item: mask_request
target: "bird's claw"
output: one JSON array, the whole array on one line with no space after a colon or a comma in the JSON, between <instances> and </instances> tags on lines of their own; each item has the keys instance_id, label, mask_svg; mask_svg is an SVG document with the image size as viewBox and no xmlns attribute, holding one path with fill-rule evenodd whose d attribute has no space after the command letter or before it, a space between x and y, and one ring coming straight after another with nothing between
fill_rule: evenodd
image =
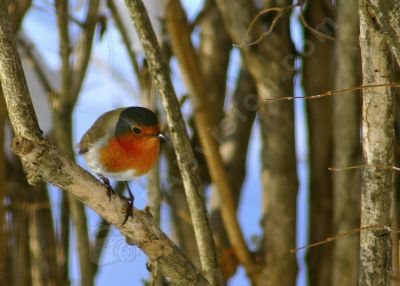
<instances>
[{"instance_id":1,"label":"bird's claw","mask_svg":"<svg viewBox=\"0 0 400 286\"><path fill-rule=\"evenodd\" d=\"M129 197L127 200L127 204L125 214L125 218L122 224L123 226L126 223L129 217L133 218L133 209L134 197L128 185L127 184L128 189Z\"/></svg>"},{"instance_id":2,"label":"bird's claw","mask_svg":"<svg viewBox=\"0 0 400 286\"><path fill-rule=\"evenodd\" d=\"M115 191L111 185L109 179L101 175L99 175L100 179L105 187L107 188L107 194L109 198L109 202L111 199L112 194L115 197L116 196L116 192Z\"/></svg>"}]
</instances>

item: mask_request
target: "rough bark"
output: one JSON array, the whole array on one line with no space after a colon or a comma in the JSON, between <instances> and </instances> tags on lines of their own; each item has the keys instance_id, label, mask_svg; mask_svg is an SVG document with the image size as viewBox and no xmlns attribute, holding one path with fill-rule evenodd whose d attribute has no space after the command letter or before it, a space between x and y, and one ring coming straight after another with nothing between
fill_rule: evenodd
<instances>
[{"instance_id":1,"label":"rough bark","mask_svg":"<svg viewBox=\"0 0 400 286\"><path fill-rule=\"evenodd\" d=\"M332 177L328 169L332 164L333 147L332 116L333 107L332 102L332 97L327 97L320 99L307 101L307 116L309 129L310 185L309 242L315 242L323 240L333 234L332 193ZM303 83L306 95L318 94L329 90L333 90L334 86L334 42L316 35L309 29L305 29L304 59L303 74ZM309 249L307 260L310 285L321 286L327 286L331 285L333 244L327 244L323 246ZM324 0L308 2L304 17L310 26L332 36L333 32L330 23L334 21L330 1Z\"/></svg>"},{"instance_id":2,"label":"rough bark","mask_svg":"<svg viewBox=\"0 0 400 286\"><path fill-rule=\"evenodd\" d=\"M297 182L296 163L294 143L294 114L292 102L279 102L271 103L264 100L268 97L278 97L293 95L293 67L289 59L294 53L289 32L289 17L286 13L282 18L271 34L256 46L240 46L246 67L255 79L259 96L259 102L249 101L248 108L259 108L260 114L260 124L263 143L262 165L262 175L264 194L264 217L262 225L266 235L264 247L266 263L259 278L259 285L294 285L296 280L297 265L295 256L291 255L288 250L295 246L296 234L296 212ZM216 0L217 4L222 14L226 29L235 43L243 43L247 29L256 14L251 2L242 0L228 1ZM257 22L250 33L251 38L257 38L263 29ZM271 6L288 6L292 1L277 1Z\"/></svg>"},{"instance_id":3,"label":"rough bark","mask_svg":"<svg viewBox=\"0 0 400 286\"><path fill-rule=\"evenodd\" d=\"M333 165L339 168L358 164L360 157L360 107L359 92L355 91L333 97L333 119L334 147ZM357 35L359 33L357 12L358 8L356 0L347 1L339 0L338 5L337 23L338 27L337 36L338 41L335 48L337 62L335 74L335 90L346 88L359 85L360 73L360 61ZM359 170L338 172L333 174L333 199L334 233L343 233L359 227L359 207L360 201ZM334 241L333 260L332 285L353 286L357 285L358 274L359 238L355 235Z\"/></svg>"},{"instance_id":4,"label":"rough bark","mask_svg":"<svg viewBox=\"0 0 400 286\"><path fill-rule=\"evenodd\" d=\"M396 59L398 65L400 66L400 5L400 1L387 1L381 0L379 1L372 0L368 1L364 1L369 13L374 17L375 21L376 28L384 38Z\"/></svg>"},{"instance_id":5,"label":"rough bark","mask_svg":"<svg viewBox=\"0 0 400 286\"><path fill-rule=\"evenodd\" d=\"M22 137L17 136L13 142L13 151L21 157L24 161L37 167L34 176L39 176L44 180L70 193L86 205L91 208L104 218L108 222L116 226L125 237L128 243L134 244L141 248L147 255L151 261L155 261L159 263L162 273L175 285L208 285L207 281L203 277L180 251L158 227L154 225L153 218L145 211L140 211L133 207L133 218L122 224L125 218L126 199L120 196L110 201L108 200L107 191L102 184L98 182L95 178L78 166L48 143L44 141L35 141Z\"/></svg>"},{"instance_id":6,"label":"rough bark","mask_svg":"<svg viewBox=\"0 0 400 286\"><path fill-rule=\"evenodd\" d=\"M9 113L10 121L20 123L13 126L15 133L36 138L41 138L41 133L33 108L26 82L23 72L21 62L17 54L15 54L17 49L13 39L9 21L9 17L7 13L6 0L0 0L0 53L1 57L0 68L0 80L6 104L10 108L16 109L14 113ZM12 93L14 97L12 101L5 96ZM9 74L6 74L6 70L10 70ZM15 82L21 83L16 85ZM18 106L20 104L23 106Z\"/></svg>"},{"instance_id":7,"label":"rough bark","mask_svg":"<svg viewBox=\"0 0 400 286\"><path fill-rule=\"evenodd\" d=\"M363 157L366 165L374 164L392 166L394 162L394 144L393 99L389 86L371 89L363 89L363 96L362 127L363 133ZM359 0L360 20L360 41L363 78L363 84L389 83L390 75L389 57L388 56L389 50L384 38L377 28L375 15L370 11L370 4L375 4L379 1L371 1ZM374 167L365 167L362 172L361 187L361 227L370 226L391 226L391 203L393 188L393 173L384 168ZM372 285L390 285L391 279L391 235L376 231L362 231L360 237L360 263L359 286Z\"/></svg>"}]
</instances>

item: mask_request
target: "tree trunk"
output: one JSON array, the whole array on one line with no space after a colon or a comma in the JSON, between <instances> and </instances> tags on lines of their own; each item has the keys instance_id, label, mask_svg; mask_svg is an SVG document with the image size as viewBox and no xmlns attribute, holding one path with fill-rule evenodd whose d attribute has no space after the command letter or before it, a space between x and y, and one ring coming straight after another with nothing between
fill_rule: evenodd
<instances>
[{"instance_id":1,"label":"tree trunk","mask_svg":"<svg viewBox=\"0 0 400 286\"><path fill-rule=\"evenodd\" d=\"M259 285L295 285L297 270L296 256L290 254L289 250L295 246L296 236L296 203L298 183L297 178L294 131L294 117L293 102L274 102L266 101L266 98L276 98L293 95L293 64L289 59L294 57L294 49L290 38L289 15L284 15L268 38L253 46L242 45L241 49L245 65L255 80L259 97L259 102L253 101L248 102L248 108L259 108L261 125L260 125L263 144L262 159L262 184L264 192L264 212L262 224L265 234L264 247L266 264L262 268L262 272L258 280ZM251 39L245 39L247 29L257 13L251 3L243 0L227 1L217 0L217 4L222 14L226 29L235 43L251 42L261 34L263 28L258 21L250 32ZM270 5L283 7L289 5L292 1L279 1Z\"/></svg>"},{"instance_id":2,"label":"tree trunk","mask_svg":"<svg viewBox=\"0 0 400 286\"><path fill-rule=\"evenodd\" d=\"M393 187L393 172L389 169L376 166L392 166L394 162L393 98L389 87L363 89L363 107L362 118L363 140L363 155L365 164L374 166L366 167L362 170L361 191L361 227L376 226L391 226L391 203ZM369 4L374 4L379 1L360 0L359 6L360 12L360 43L362 60L363 84L382 84L389 83L390 76L389 59L389 50L382 35L375 26L376 18ZM379 230L374 229L360 232L360 262L359 285L363 286L390 285L391 277L391 236Z\"/></svg>"},{"instance_id":3,"label":"tree trunk","mask_svg":"<svg viewBox=\"0 0 400 286\"><path fill-rule=\"evenodd\" d=\"M360 107L359 92L354 91L341 95L334 96L333 99L334 161L334 167L343 167L357 165L360 159ZM337 23L339 28L337 33L336 52L337 62L335 84L335 90L342 89L359 85L360 63L358 43L356 35L359 33L357 11L357 0L347 1L339 0ZM333 174L333 198L334 230L335 234L346 232L359 227L359 207L360 203L359 170L341 171ZM357 234L334 242L332 285L351 286L357 285L358 263L359 249L358 251L359 238Z\"/></svg>"},{"instance_id":4,"label":"tree trunk","mask_svg":"<svg viewBox=\"0 0 400 286\"><path fill-rule=\"evenodd\" d=\"M328 169L332 164L333 135L332 130L332 97L326 97L321 99L307 101L307 110L309 130L310 158L310 216L309 237L311 243L323 240L333 234L332 223L332 178ZM319 36L305 28L304 61L303 82L306 95L313 95L332 90L334 86L334 69L333 65L334 47L334 42ZM332 243L310 249L308 255L308 269L310 285L317 286L330 286L332 263ZM332 36L334 32L330 21L333 22L332 7L328 0L310 1L304 14L308 24L321 32Z\"/></svg>"},{"instance_id":5,"label":"tree trunk","mask_svg":"<svg viewBox=\"0 0 400 286\"><path fill-rule=\"evenodd\" d=\"M392 250L392 286L396 286L400 284L400 265L399 239L400 235L396 232L392 232L392 243L393 241ZM395 166L399 166L400 162L400 90L397 88L391 90L395 101L395 135L396 139L395 148ZM395 175L395 189L393 193L392 206L392 227L396 229L400 228L400 177ZM392 76L391 78L392 82L400 82L400 68L397 63L393 63L392 68Z\"/></svg>"}]
</instances>

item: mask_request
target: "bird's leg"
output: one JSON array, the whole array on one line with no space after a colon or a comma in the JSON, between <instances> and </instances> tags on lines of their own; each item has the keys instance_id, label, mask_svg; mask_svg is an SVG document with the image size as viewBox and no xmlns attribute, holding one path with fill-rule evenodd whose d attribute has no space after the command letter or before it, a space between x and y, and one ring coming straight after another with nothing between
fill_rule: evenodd
<instances>
[{"instance_id":1,"label":"bird's leg","mask_svg":"<svg viewBox=\"0 0 400 286\"><path fill-rule=\"evenodd\" d=\"M110 183L109 179L100 174L97 174L105 187L107 188L107 194L109 198L110 201L111 199L111 195L112 195L116 196L116 192L115 191L112 187Z\"/></svg>"},{"instance_id":2,"label":"bird's leg","mask_svg":"<svg viewBox=\"0 0 400 286\"><path fill-rule=\"evenodd\" d=\"M130 189L129 185L127 181L124 181L125 184L127 188L129 195L129 197L126 211L126 215L124 221L122 225L124 225L128 219L129 217L133 217L133 211L132 213L134 198L132 191Z\"/></svg>"}]
</instances>

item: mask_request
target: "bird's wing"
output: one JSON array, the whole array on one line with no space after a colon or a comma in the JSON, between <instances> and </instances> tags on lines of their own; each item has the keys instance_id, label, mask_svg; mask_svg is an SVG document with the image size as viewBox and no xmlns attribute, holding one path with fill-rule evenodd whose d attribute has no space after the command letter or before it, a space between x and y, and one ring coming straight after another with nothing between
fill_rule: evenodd
<instances>
[{"instance_id":1,"label":"bird's wing","mask_svg":"<svg viewBox=\"0 0 400 286\"><path fill-rule=\"evenodd\" d=\"M91 145L96 143L101 138L103 138L106 134L110 134L110 137L113 133L120 113L123 109L118 109L106 113L99 117L83 136L78 144L78 153L81 154L87 153Z\"/></svg>"}]
</instances>

